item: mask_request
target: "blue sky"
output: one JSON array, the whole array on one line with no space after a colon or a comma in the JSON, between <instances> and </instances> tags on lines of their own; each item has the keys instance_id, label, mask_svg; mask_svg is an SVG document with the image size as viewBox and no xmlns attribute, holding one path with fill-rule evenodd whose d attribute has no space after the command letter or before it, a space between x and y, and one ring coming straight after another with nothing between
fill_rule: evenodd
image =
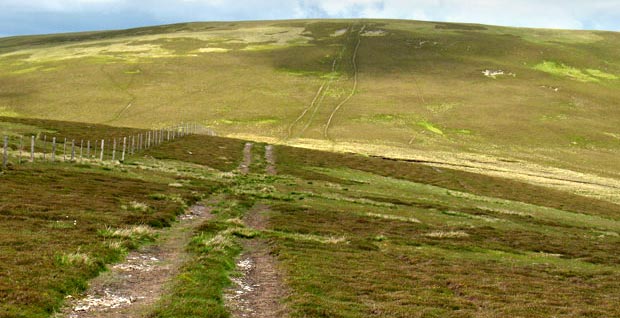
<instances>
[{"instance_id":1,"label":"blue sky","mask_svg":"<svg viewBox=\"0 0 620 318\"><path fill-rule=\"evenodd\" d=\"M264 0L260 1L240 0L233 1L219 0L180 0L174 1L152 0L0 0L0 36L128 28L132 27L194 21L252 20L318 18L390 18L490 24L512 26L577 29L591 29L620 31L620 0L408 0Z\"/></svg>"}]
</instances>

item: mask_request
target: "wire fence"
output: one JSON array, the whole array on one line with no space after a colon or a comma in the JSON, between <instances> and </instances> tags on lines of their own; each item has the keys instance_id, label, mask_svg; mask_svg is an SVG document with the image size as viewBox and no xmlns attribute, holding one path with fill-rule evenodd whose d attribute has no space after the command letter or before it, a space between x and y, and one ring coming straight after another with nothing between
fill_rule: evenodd
<instances>
[{"instance_id":1,"label":"wire fence","mask_svg":"<svg viewBox=\"0 0 620 318\"><path fill-rule=\"evenodd\" d=\"M31 163L39 161L46 162L70 162L99 161L124 162L127 157L148 149L183 137L200 133L215 135L213 131L193 123L185 123L158 129L138 132L119 137L75 139L66 137L60 138L53 136L49 141L47 135L39 136L3 135L2 162L2 169L6 169L10 164L18 164Z\"/></svg>"}]
</instances>

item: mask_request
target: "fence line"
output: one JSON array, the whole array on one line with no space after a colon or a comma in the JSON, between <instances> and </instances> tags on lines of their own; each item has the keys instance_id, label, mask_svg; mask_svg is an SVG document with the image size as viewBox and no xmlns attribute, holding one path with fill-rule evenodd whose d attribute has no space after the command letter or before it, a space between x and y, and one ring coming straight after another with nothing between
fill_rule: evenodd
<instances>
[{"instance_id":1,"label":"fence line","mask_svg":"<svg viewBox=\"0 0 620 318\"><path fill-rule=\"evenodd\" d=\"M193 123L183 123L181 124L159 129L150 130L145 133L143 132L122 136L122 151L119 149L121 140L119 137L110 138L106 143L106 138L99 139L95 139L91 149L91 139L79 139L79 161L76 154L77 148L76 140L72 138L63 137L62 162L73 162L87 160L97 160L104 163L107 149L111 162L116 162L117 156L116 151L120 151L120 158L119 162L123 163L128 155L133 155L137 153L179 138L204 132L208 135L215 135L213 131ZM43 135L42 138L31 135L30 150L30 163L39 160L43 162L56 162L57 148L57 137L53 136L51 143L51 150L48 157L47 144L47 135ZM23 140L24 136L18 136L18 145L11 148L11 136L5 135L3 139L2 160L2 168L5 170L10 162L9 158L16 155L9 152L17 152L17 164L22 164L22 154L24 146ZM67 147L69 142L70 150L69 161L67 157ZM84 142L86 142L86 149L84 157ZM35 152L35 148L39 148L40 152ZM37 140L41 141L37 144Z\"/></svg>"}]
</instances>

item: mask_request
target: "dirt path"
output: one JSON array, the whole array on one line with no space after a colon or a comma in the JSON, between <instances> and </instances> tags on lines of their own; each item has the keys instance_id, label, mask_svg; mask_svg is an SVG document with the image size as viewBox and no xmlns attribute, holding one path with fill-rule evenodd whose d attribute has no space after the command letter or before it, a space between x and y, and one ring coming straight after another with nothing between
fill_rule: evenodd
<instances>
[{"instance_id":1,"label":"dirt path","mask_svg":"<svg viewBox=\"0 0 620 318\"><path fill-rule=\"evenodd\" d=\"M265 148L265 159L267 164L265 170L266 170L266 174L271 175L275 175L277 174L275 158L273 145L266 145Z\"/></svg>"},{"instance_id":2,"label":"dirt path","mask_svg":"<svg viewBox=\"0 0 620 318\"><path fill-rule=\"evenodd\" d=\"M243 159L241 163L238 168L239 171L243 174L248 174L252 159L252 155L251 151L253 146L253 144L249 142L247 142L244 147L243 152Z\"/></svg>"},{"instance_id":3,"label":"dirt path","mask_svg":"<svg viewBox=\"0 0 620 318\"><path fill-rule=\"evenodd\" d=\"M237 269L242 273L241 277L232 278L235 286L225 293L226 303L233 317L255 317L259 318L288 317L287 310L282 301L288 293L283 283L283 278L278 268L276 258L270 254L270 249L267 243L261 238L248 239L243 242L244 251L237 263ZM261 230L266 228L268 221L266 214L269 210L265 205L257 205L245 216L244 223L249 227Z\"/></svg>"},{"instance_id":4,"label":"dirt path","mask_svg":"<svg viewBox=\"0 0 620 318\"><path fill-rule=\"evenodd\" d=\"M356 92L358 84L358 74L357 55L361 41L362 35L367 25L363 25L361 29L359 30L357 43L354 50L351 61L354 71L354 81L352 89L349 95L340 103L334 108L329 117L324 130L324 138L329 140L329 134L328 134L330 126L334 116L339 110L342 106L348 102Z\"/></svg>"},{"instance_id":5,"label":"dirt path","mask_svg":"<svg viewBox=\"0 0 620 318\"><path fill-rule=\"evenodd\" d=\"M186 260L185 248L191 238L194 229L206 219L210 218L209 208L202 205L195 205L190 208L185 215L180 217L180 221L162 232L161 236L156 243L142 248L129 254L124 262L115 265L108 271L93 280L84 298L78 299L69 298L67 305L56 317L79 318L138 317L147 317L153 306L165 292L168 284L178 272L179 268Z\"/></svg>"}]
</instances>

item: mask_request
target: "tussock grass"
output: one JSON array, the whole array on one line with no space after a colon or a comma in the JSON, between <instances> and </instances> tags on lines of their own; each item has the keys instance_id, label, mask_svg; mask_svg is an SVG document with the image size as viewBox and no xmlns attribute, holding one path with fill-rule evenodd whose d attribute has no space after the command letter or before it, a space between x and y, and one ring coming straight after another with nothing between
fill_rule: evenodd
<instances>
[{"instance_id":1,"label":"tussock grass","mask_svg":"<svg viewBox=\"0 0 620 318\"><path fill-rule=\"evenodd\" d=\"M463 238L470 237L468 236L470 235L463 231L436 231L424 234L424 236L430 237L433 238L441 238L439 239L446 238Z\"/></svg>"},{"instance_id":2,"label":"tussock grass","mask_svg":"<svg viewBox=\"0 0 620 318\"><path fill-rule=\"evenodd\" d=\"M346 244L349 242L346 237L342 236L325 236L309 234L293 233L284 232L278 231L269 231L264 233L266 235L272 237L276 237L293 240L311 242L316 242L324 244Z\"/></svg>"},{"instance_id":3,"label":"tussock grass","mask_svg":"<svg viewBox=\"0 0 620 318\"><path fill-rule=\"evenodd\" d=\"M157 235L154 229L148 226L144 225L135 226L126 228L111 228L109 227L99 232L100 235L106 238L117 238L135 240L141 241L144 240L150 241L155 239Z\"/></svg>"},{"instance_id":4,"label":"tussock grass","mask_svg":"<svg viewBox=\"0 0 620 318\"><path fill-rule=\"evenodd\" d=\"M89 266L93 265L94 261L88 254L77 251L72 253L65 253L57 256L57 262L62 266L80 266L82 265Z\"/></svg>"},{"instance_id":5,"label":"tussock grass","mask_svg":"<svg viewBox=\"0 0 620 318\"><path fill-rule=\"evenodd\" d=\"M140 202L135 201L131 201L126 205L122 205L121 208L123 208L125 210L131 210L136 211L145 212L149 210L149 206L147 204Z\"/></svg>"},{"instance_id":6,"label":"tussock grass","mask_svg":"<svg viewBox=\"0 0 620 318\"><path fill-rule=\"evenodd\" d=\"M386 214L374 213L369 212L364 214L367 215L365 216L390 220L395 220L414 223L422 223L421 221L415 218L411 217L406 217L395 215Z\"/></svg>"}]
</instances>

